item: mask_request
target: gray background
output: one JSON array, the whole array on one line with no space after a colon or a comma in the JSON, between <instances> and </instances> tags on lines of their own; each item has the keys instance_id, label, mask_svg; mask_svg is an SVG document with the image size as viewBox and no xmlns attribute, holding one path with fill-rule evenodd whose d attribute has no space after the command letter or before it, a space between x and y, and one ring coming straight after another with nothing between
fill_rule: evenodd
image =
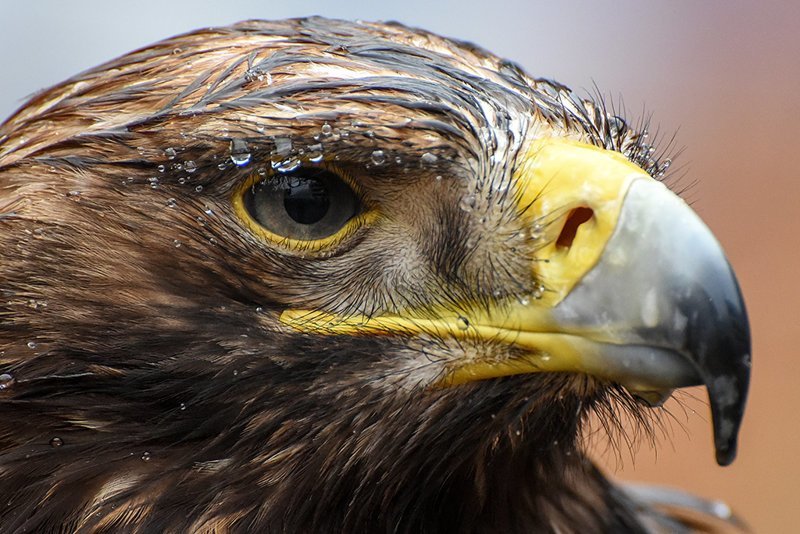
<instances>
[{"instance_id":1,"label":"gray background","mask_svg":"<svg viewBox=\"0 0 800 534\"><path fill-rule=\"evenodd\" d=\"M394 2L320 1L68 2L0 1L0 118L9 115L27 96L94 65L167 36L205 26L222 25L249 18L279 18L315 14L365 20L391 19L474 42L522 64L533 75L552 77L576 88L592 89L593 83L613 97L624 95L629 117L636 118L645 109L668 136L678 130L677 144L686 148L677 162L687 175L685 183L698 181L686 195L724 245L739 277L750 310L754 340L754 372L751 399L742 435L740 457L731 468L717 468L712 458L709 418L702 389L681 396L684 404L669 403L668 428L656 455L648 440L641 440L635 463L629 453L616 452L601 435L591 439L596 456L621 479L653 481L683 487L706 496L723 497L760 532L783 532L794 514L800 469L800 418L795 407L800 370L797 348L797 305L800 295L796 272L800 257L800 218L796 216L800 193L797 153L800 112L800 14L799 2L683 1L659 2L571 2L551 3L502 0L426 2L399 0Z\"/></svg>"}]
</instances>

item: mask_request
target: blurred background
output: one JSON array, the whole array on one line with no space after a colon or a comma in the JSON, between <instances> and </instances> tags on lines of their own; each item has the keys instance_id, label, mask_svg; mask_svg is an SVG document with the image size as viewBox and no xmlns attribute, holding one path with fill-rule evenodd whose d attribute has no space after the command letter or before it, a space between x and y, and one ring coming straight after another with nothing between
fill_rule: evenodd
<instances>
[{"instance_id":1,"label":"blurred background","mask_svg":"<svg viewBox=\"0 0 800 534\"><path fill-rule=\"evenodd\" d=\"M682 404L668 404L672 418L667 436L660 436L657 452L648 440L641 441L635 456L611 450L603 439L594 439L596 456L619 479L648 481L681 487L700 495L725 500L758 532L790 532L800 499L800 414L794 404L800 388L800 355L797 351L800 255L800 172L797 160L800 125L800 2L691 1L594 1L549 3L521 0L398 1L394 2L272 0L268 1L186 2L143 1L118 3L100 1L3 2L0 23L0 119L7 117L31 94L111 58L169 36L205 26L223 25L249 18L281 18L317 14L348 19L396 20L445 35L473 41L520 64L532 75L548 77L589 93L596 84L603 94L623 99L631 120L652 113L652 128L668 138L677 131L677 146L684 149L673 168L685 175L680 186L696 182L684 195L720 239L738 275L748 305L754 341L753 383L736 463L724 469L714 463L705 391L699 388L681 396Z\"/></svg>"}]
</instances>

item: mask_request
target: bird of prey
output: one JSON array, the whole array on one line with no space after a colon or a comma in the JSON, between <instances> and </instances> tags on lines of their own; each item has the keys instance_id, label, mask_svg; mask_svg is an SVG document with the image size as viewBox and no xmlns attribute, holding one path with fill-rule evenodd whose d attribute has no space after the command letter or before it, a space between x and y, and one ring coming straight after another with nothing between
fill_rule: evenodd
<instances>
[{"instance_id":1,"label":"bird of prey","mask_svg":"<svg viewBox=\"0 0 800 534\"><path fill-rule=\"evenodd\" d=\"M182 35L130 53L36 95L0 127L0 532L393 533L670 532L703 528L721 515L697 520L671 511L664 493L634 492L609 480L586 456L583 439L591 413L612 422L624 413L646 423L659 417L653 409L676 388L704 383L709 393L718 463L732 462L749 380L750 342L745 309L734 274L709 229L661 180L670 161L648 141L647 133L594 97L581 97L556 82L531 77L515 65L473 45L392 23L357 23L310 18L275 22L251 21Z\"/></svg>"}]
</instances>

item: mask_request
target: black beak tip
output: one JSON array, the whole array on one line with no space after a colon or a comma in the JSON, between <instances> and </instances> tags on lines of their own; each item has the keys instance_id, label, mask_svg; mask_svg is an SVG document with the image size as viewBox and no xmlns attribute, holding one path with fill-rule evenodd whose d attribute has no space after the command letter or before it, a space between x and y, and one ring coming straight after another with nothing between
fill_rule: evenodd
<instances>
[{"instance_id":1,"label":"black beak tip","mask_svg":"<svg viewBox=\"0 0 800 534\"><path fill-rule=\"evenodd\" d=\"M738 376L734 375L719 377L707 383L708 392L711 405L717 463L722 466L730 465L736 459L738 434L743 418L747 394L747 386L749 382L749 374L748 370L741 369L742 373Z\"/></svg>"},{"instance_id":2,"label":"black beak tip","mask_svg":"<svg viewBox=\"0 0 800 534\"><path fill-rule=\"evenodd\" d=\"M719 466L728 466L735 460L737 453L737 441L735 437L724 444L716 444L716 460Z\"/></svg>"},{"instance_id":3,"label":"black beak tip","mask_svg":"<svg viewBox=\"0 0 800 534\"><path fill-rule=\"evenodd\" d=\"M745 410L750 374L749 335L745 343L749 350L739 352L742 356L734 361L722 372L715 373L711 379L706 381L711 406L717 463L721 466L730 465L736 457L738 436Z\"/></svg>"},{"instance_id":4,"label":"black beak tip","mask_svg":"<svg viewBox=\"0 0 800 534\"><path fill-rule=\"evenodd\" d=\"M700 306L701 313L695 326L694 350L700 377L707 388L712 415L717 464L724 466L731 464L736 457L738 435L744 414L748 393L751 371L751 338L745 305L733 274L730 270L729 287L713 292L718 298L703 299L706 307Z\"/></svg>"}]
</instances>

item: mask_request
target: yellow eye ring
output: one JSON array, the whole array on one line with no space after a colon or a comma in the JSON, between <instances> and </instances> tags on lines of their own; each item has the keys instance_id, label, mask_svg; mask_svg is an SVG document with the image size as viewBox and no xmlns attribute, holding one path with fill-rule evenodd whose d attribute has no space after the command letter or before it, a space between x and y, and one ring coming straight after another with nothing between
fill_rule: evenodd
<instances>
[{"instance_id":1,"label":"yellow eye ring","mask_svg":"<svg viewBox=\"0 0 800 534\"><path fill-rule=\"evenodd\" d=\"M359 231L373 223L378 213L373 210L363 210L362 201L354 191L352 180L337 169L336 173L315 167L307 167L293 173L261 175L255 172L234 189L231 199L234 212L250 232L262 241L276 245L288 252L300 255L325 253L330 254L335 252L339 245ZM289 212L298 203L291 196L300 191L300 202L311 202L311 210L317 209L317 213L312 213L312 219L328 214L332 199L333 221L326 221L333 231L329 234L324 227L319 231L314 225L318 220L306 221ZM352 216L335 212L339 207L336 202L356 202L351 208L358 210ZM316 191L309 190L309 184L322 191L325 204L314 206ZM330 198L331 192L345 199ZM258 204L254 210L254 201Z\"/></svg>"}]
</instances>

